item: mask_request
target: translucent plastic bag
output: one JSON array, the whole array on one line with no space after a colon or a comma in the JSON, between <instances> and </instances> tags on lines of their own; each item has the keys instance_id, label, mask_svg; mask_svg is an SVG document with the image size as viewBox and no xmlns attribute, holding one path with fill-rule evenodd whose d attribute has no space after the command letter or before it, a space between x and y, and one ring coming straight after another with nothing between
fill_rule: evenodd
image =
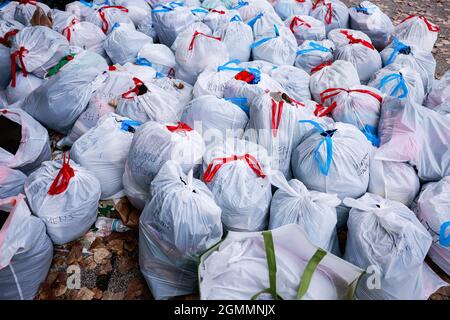
<instances>
[{"instance_id":1,"label":"translucent plastic bag","mask_svg":"<svg viewBox=\"0 0 450 320\"><path fill-rule=\"evenodd\" d=\"M0 166L0 199L4 199L16 196L23 192L24 183L27 177L25 174L18 170L11 169L5 166Z\"/></svg>"}]
</instances>

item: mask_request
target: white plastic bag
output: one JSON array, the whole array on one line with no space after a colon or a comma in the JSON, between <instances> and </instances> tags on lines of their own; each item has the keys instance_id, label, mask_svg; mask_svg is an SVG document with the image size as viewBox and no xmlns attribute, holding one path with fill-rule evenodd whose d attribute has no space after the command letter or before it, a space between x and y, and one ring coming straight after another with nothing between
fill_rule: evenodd
<instances>
[{"instance_id":1,"label":"white plastic bag","mask_svg":"<svg viewBox=\"0 0 450 320\"><path fill-rule=\"evenodd\" d=\"M398 162L378 160L375 158L376 150L373 151L370 161L370 174L368 192L381 196L388 199L400 202L409 207L412 203L420 189L420 181L414 168L406 162Z\"/></svg>"},{"instance_id":2,"label":"white plastic bag","mask_svg":"<svg viewBox=\"0 0 450 320\"><path fill-rule=\"evenodd\" d=\"M349 14L347 6L342 2L338 0L317 0L312 7L311 16L320 21L324 22L327 34L332 30L338 28L349 28Z\"/></svg>"},{"instance_id":3,"label":"white plastic bag","mask_svg":"<svg viewBox=\"0 0 450 320\"><path fill-rule=\"evenodd\" d=\"M292 300L296 299L313 300L339 300L352 298L355 284L361 275L363 270L327 252L312 244L307 238L301 226L291 224L271 231L247 233L239 232L229 232L225 240L202 256L199 267L200 299L205 300L244 300L255 299L260 300L277 299Z\"/></svg>"},{"instance_id":4,"label":"white plastic bag","mask_svg":"<svg viewBox=\"0 0 450 320\"><path fill-rule=\"evenodd\" d=\"M192 169L200 166L204 150L204 143L200 134L182 122L166 124L150 121L141 126L136 132L128 156L128 165L134 180L143 189L147 190L151 182L164 164L169 160L173 160L181 164L183 170L187 173Z\"/></svg>"},{"instance_id":5,"label":"white plastic bag","mask_svg":"<svg viewBox=\"0 0 450 320\"><path fill-rule=\"evenodd\" d=\"M219 38L201 32L195 31L193 32L184 32L179 36L175 54L177 64L176 69L178 78L187 82L193 85L195 82L198 75L208 67L216 67L224 63L229 60L229 55L226 46Z\"/></svg>"},{"instance_id":6,"label":"white plastic bag","mask_svg":"<svg viewBox=\"0 0 450 320\"><path fill-rule=\"evenodd\" d=\"M306 121L298 125L309 125L314 124L316 127L316 132L309 136L293 151L292 158L292 170L295 178L303 182L308 189L326 193L336 193L341 200L346 197L357 198L363 195L367 190L369 182L369 175L370 153L372 149L371 145L362 132L352 125L339 122L334 124L329 124L324 128L313 121ZM339 229L345 226L348 210L340 205L337 211L338 219L337 225Z\"/></svg>"},{"instance_id":7,"label":"white plastic bag","mask_svg":"<svg viewBox=\"0 0 450 320\"><path fill-rule=\"evenodd\" d=\"M25 183L25 192L29 204L33 214L42 219L47 228L47 232L53 243L61 245L77 239L86 233L94 223L97 217L98 202L101 194L100 183L94 175L82 167L72 162L64 155L63 161L52 161L44 162L41 167L32 173L27 179Z\"/></svg>"},{"instance_id":8,"label":"white plastic bag","mask_svg":"<svg viewBox=\"0 0 450 320\"><path fill-rule=\"evenodd\" d=\"M79 116L85 109L91 97L94 90L94 81L98 75L107 69L107 63L103 58L95 53L88 51L84 51L74 57L68 58L69 62L62 67L52 75L39 87L26 97L23 104L23 109L47 127L56 131L63 133L69 132Z\"/></svg>"},{"instance_id":9,"label":"white plastic bag","mask_svg":"<svg viewBox=\"0 0 450 320\"><path fill-rule=\"evenodd\" d=\"M410 67L397 65L398 64L391 64L381 69L373 75L368 85L377 89L387 96L396 97L403 100L410 100L420 104L422 104L425 95L423 82L419 73Z\"/></svg>"},{"instance_id":10,"label":"white plastic bag","mask_svg":"<svg viewBox=\"0 0 450 320\"><path fill-rule=\"evenodd\" d=\"M150 10L151 10L150 6L146 0L114 0L114 5L117 6L122 6L128 9L128 16L133 22L136 26L149 15L151 15Z\"/></svg>"},{"instance_id":11,"label":"white plastic bag","mask_svg":"<svg viewBox=\"0 0 450 320\"><path fill-rule=\"evenodd\" d=\"M382 93L376 89L368 86L359 85L348 88L330 88L324 91L320 94L321 98L321 103L327 108L321 112L321 116L331 114L334 120L338 122L342 122L352 124L361 130L372 143L375 146L379 146L379 140L377 136L377 131L382 100Z\"/></svg>"},{"instance_id":12,"label":"white plastic bag","mask_svg":"<svg viewBox=\"0 0 450 320\"><path fill-rule=\"evenodd\" d=\"M297 54L295 62L295 66L302 69L310 75L314 68L326 62L331 61L334 59L333 55L335 47L332 41L325 39L326 40L319 41L305 40L298 48Z\"/></svg>"},{"instance_id":13,"label":"white plastic bag","mask_svg":"<svg viewBox=\"0 0 450 320\"><path fill-rule=\"evenodd\" d=\"M139 65L146 65L151 67L161 74L165 76L169 76L174 72L175 65L176 65L174 53L170 49L170 48L162 44L148 43L142 47L138 53L136 58L135 63Z\"/></svg>"},{"instance_id":14,"label":"white plastic bag","mask_svg":"<svg viewBox=\"0 0 450 320\"><path fill-rule=\"evenodd\" d=\"M15 19L15 17L14 17L16 9L19 3L16 1L3 1L0 5L0 18L1 20L10 21L14 21Z\"/></svg>"},{"instance_id":15,"label":"white plastic bag","mask_svg":"<svg viewBox=\"0 0 450 320\"><path fill-rule=\"evenodd\" d=\"M106 5L102 5L90 11L85 20L96 25L101 28L103 32L107 35L113 30L116 24L120 24L122 25L127 24L134 28L133 22L130 18L128 14L129 10L122 6Z\"/></svg>"},{"instance_id":16,"label":"white plastic bag","mask_svg":"<svg viewBox=\"0 0 450 320\"><path fill-rule=\"evenodd\" d=\"M2 71L0 74L0 90L6 88L11 81L12 75L11 64L10 49L2 44L0 42L0 64L2 67Z\"/></svg>"},{"instance_id":17,"label":"white plastic bag","mask_svg":"<svg viewBox=\"0 0 450 320\"><path fill-rule=\"evenodd\" d=\"M37 7L39 7L43 10L46 15L51 11L50 7L43 3L35 1L19 1L16 8L14 16L15 19L24 25L29 26L31 25L31 20L34 14L37 9Z\"/></svg>"},{"instance_id":18,"label":"white plastic bag","mask_svg":"<svg viewBox=\"0 0 450 320\"><path fill-rule=\"evenodd\" d=\"M418 218L431 235L433 241L430 249L428 253L429 257L445 272L450 276L450 250L449 246L450 214L450 175L437 182L425 184L422 189L420 194L416 201L415 211Z\"/></svg>"},{"instance_id":19,"label":"white plastic bag","mask_svg":"<svg viewBox=\"0 0 450 320\"><path fill-rule=\"evenodd\" d=\"M183 109L184 106L174 97L169 93L156 86L151 83L144 84L140 79L134 78L134 87L123 93L119 99L116 111L118 114L139 122L144 123L148 121L171 122L176 122L180 120Z\"/></svg>"},{"instance_id":20,"label":"white plastic bag","mask_svg":"<svg viewBox=\"0 0 450 320\"><path fill-rule=\"evenodd\" d=\"M157 36L161 43L169 47L171 47L178 35L197 20L189 8L178 2L171 2L164 4L160 4L153 6L152 15L153 25L156 32Z\"/></svg>"},{"instance_id":21,"label":"white plastic bag","mask_svg":"<svg viewBox=\"0 0 450 320\"><path fill-rule=\"evenodd\" d=\"M193 86L184 81L170 77L159 77L152 82L154 85L169 93L173 97L179 100L180 104L184 106L190 101L192 100L193 96L192 92L193 90Z\"/></svg>"},{"instance_id":22,"label":"white plastic bag","mask_svg":"<svg viewBox=\"0 0 450 320\"><path fill-rule=\"evenodd\" d=\"M268 34L273 35L274 26L280 28L283 26L283 22L275 12L261 11L251 19L245 22L252 27L253 33L255 40L257 40L262 38L267 37Z\"/></svg>"},{"instance_id":23,"label":"white plastic bag","mask_svg":"<svg viewBox=\"0 0 450 320\"><path fill-rule=\"evenodd\" d=\"M279 0L274 7L275 10L282 20L286 20L294 15L309 15L312 8L312 0L299 0L301 1L293 0Z\"/></svg>"},{"instance_id":24,"label":"white plastic bag","mask_svg":"<svg viewBox=\"0 0 450 320\"><path fill-rule=\"evenodd\" d=\"M46 229L44 223L39 218L32 216L30 211L26 203L24 195L20 194L19 196L0 200L0 209L1 221L6 223L0 225L0 232L2 236L0 240L0 300L33 300L37 294L41 283L46 279L53 257L53 246L49 238L46 233Z\"/></svg>"},{"instance_id":25,"label":"white plastic bag","mask_svg":"<svg viewBox=\"0 0 450 320\"><path fill-rule=\"evenodd\" d=\"M147 201L149 198L149 192L150 192L149 188L143 188L138 185L135 181L131 173L127 162L125 165L125 169L122 180L125 193L132 206L139 210L143 210Z\"/></svg>"},{"instance_id":26,"label":"white plastic bag","mask_svg":"<svg viewBox=\"0 0 450 320\"><path fill-rule=\"evenodd\" d=\"M295 61L297 46L297 42L294 36L290 30L284 26L280 27L273 25L273 29L270 33L267 29L263 35L259 36L255 36L255 41L251 46L253 59L264 60L279 66L286 65L293 65Z\"/></svg>"},{"instance_id":27,"label":"white plastic bag","mask_svg":"<svg viewBox=\"0 0 450 320\"><path fill-rule=\"evenodd\" d=\"M6 166L1 165L0 168L0 199L5 199L11 197L16 196L23 192L24 184L27 177L25 174L18 170L11 169Z\"/></svg>"},{"instance_id":28,"label":"white plastic bag","mask_svg":"<svg viewBox=\"0 0 450 320\"><path fill-rule=\"evenodd\" d=\"M422 269L425 257L431 245L431 237L427 231L419 222L412 211L399 202L384 199L380 196L367 193L357 200L348 198L344 199L344 204L352 208L349 215L347 243L344 258L348 261L364 269L371 266L380 278L379 288L369 288L368 285L373 283L367 279L368 274L362 278L356 291L356 298L364 300L396 300L400 299L411 300L422 300L428 298L425 293Z\"/></svg>"},{"instance_id":29,"label":"white plastic bag","mask_svg":"<svg viewBox=\"0 0 450 320\"><path fill-rule=\"evenodd\" d=\"M268 223L268 212L272 196L271 191L271 184L268 175L270 171L270 159L265 149L257 144L237 139L228 139L209 146L203 158L203 179L213 193L216 202L222 210L222 221L226 230L245 231L253 231L264 230Z\"/></svg>"},{"instance_id":30,"label":"white plastic bag","mask_svg":"<svg viewBox=\"0 0 450 320\"><path fill-rule=\"evenodd\" d=\"M88 131L76 141L73 145L70 153L73 160L94 174L100 182L101 186L101 199L111 199L120 198L123 193L122 177L124 173L125 164L133 137L133 133L139 125L139 123L112 113L101 118L96 126Z\"/></svg>"},{"instance_id":31,"label":"white plastic bag","mask_svg":"<svg viewBox=\"0 0 450 320\"><path fill-rule=\"evenodd\" d=\"M358 72L359 77L362 83L367 83L371 76L382 67L382 63L381 56L372 44L370 38L362 32L348 29L334 29L328 33L328 38L335 43L336 49L334 53L334 58L337 60L343 60L351 62L354 65Z\"/></svg>"},{"instance_id":32,"label":"white plastic bag","mask_svg":"<svg viewBox=\"0 0 450 320\"><path fill-rule=\"evenodd\" d=\"M43 78L50 68L57 64L61 59L69 54L69 44L66 38L62 35L45 26L35 26L33 27L27 27L23 29L12 39L11 50L11 59L17 63L12 65L12 86L15 87L15 76L17 72L22 72L24 76L29 72L41 78ZM20 71L17 68L20 67Z\"/></svg>"},{"instance_id":33,"label":"white plastic bag","mask_svg":"<svg viewBox=\"0 0 450 320\"><path fill-rule=\"evenodd\" d=\"M302 227L311 243L327 251L331 251L337 240L336 226L337 220L336 208L342 201L334 194L328 194L315 191L309 191L299 180L293 179L276 191L272 199L270 210L270 216L269 229L275 229L284 225L291 224L297 224Z\"/></svg>"},{"instance_id":34,"label":"white plastic bag","mask_svg":"<svg viewBox=\"0 0 450 320\"><path fill-rule=\"evenodd\" d=\"M229 54L229 58L232 60L249 61L251 53L251 45L254 41L253 32L250 26L244 23L239 16L234 16L236 17L231 18L230 22L224 32L223 37L222 35L223 42L227 48Z\"/></svg>"},{"instance_id":35,"label":"white plastic bag","mask_svg":"<svg viewBox=\"0 0 450 320\"><path fill-rule=\"evenodd\" d=\"M360 85L360 80L356 69L351 62L341 60L337 60L333 62L326 62L316 67L311 70L310 88L313 99L317 102L321 102L320 94L327 89L332 88L347 88Z\"/></svg>"},{"instance_id":36,"label":"white plastic bag","mask_svg":"<svg viewBox=\"0 0 450 320\"><path fill-rule=\"evenodd\" d=\"M408 162L417 168L420 179L424 181L437 181L450 174L450 147L448 143L450 136L450 117L445 117L434 111L413 102L391 97L386 97L383 102L379 128L379 132L381 145L375 157L381 160L401 162Z\"/></svg>"},{"instance_id":37,"label":"white plastic bag","mask_svg":"<svg viewBox=\"0 0 450 320\"><path fill-rule=\"evenodd\" d=\"M289 28L294 35L297 41L297 44L300 45L306 40L320 41L325 39L326 35L325 26L323 22L316 19L310 16L306 15L294 15L285 20L284 25Z\"/></svg>"},{"instance_id":38,"label":"white plastic bag","mask_svg":"<svg viewBox=\"0 0 450 320\"><path fill-rule=\"evenodd\" d=\"M280 83L283 88L288 95L298 101L309 100L311 99L311 95L309 89L309 84L310 78L309 74L302 69L293 66L289 66L285 65L272 70L270 74L271 78Z\"/></svg>"},{"instance_id":39,"label":"white plastic bag","mask_svg":"<svg viewBox=\"0 0 450 320\"><path fill-rule=\"evenodd\" d=\"M388 45L391 40L391 35L394 29L391 19L376 5L369 1L363 1L358 4L355 4L353 7L349 8L350 22L351 29L362 31L369 36L374 46L381 51Z\"/></svg>"},{"instance_id":40,"label":"white plastic bag","mask_svg":"<svg viewBox=\"0 0 450 320\"><path fill-rule=\"evenodd\" d=\"M140 218L140 232L139 261L141 270L155 299L167 299L171 297L194 293L197 285L197 257L219 241L222 236L221 210L216 204L211 193L203 182L193 178L192 170L186 175L179 164L169 160L161 169L151 184L152 200L148 202Z\"/></svg>"},{"instance_id":41,"label":"white plastic bag","mask_svg":"<svg viewBox=\"0 0 450 320\"><path fill-rule=\"evenodd\" d=\"M224 100L211 95L205 95L191 101L185 106L182 121L195 130L201 133L205 141L206 145L224 139L232 137L241 138L248 121L248 116L244 110L230 101Z\"/></svg>"},{"instance_id":42,"label":"white plastic bag","mask_svg":"<svg viewBox=\"0 0 450 320\"><path fill-rule=\"evenodd\" d=\"M400 41L396 38L394 38L390 45L385 48L381 53L382 61L385 66L395 63L396 65L409 67L420 73L424 87L425 93L431 90L434 81L434 77L436 69L436 62L432 53L424 50L417 46L412 46Z\"/></svg>"},{"instance_id":43,"label":"white plastic bag","mask_svg":"<svg viewBox=\"0 0 450 320\"><path fill-rule=\"evenodd\" d=\"M64 27L61 32L67 39L70 45L79 47L85 50L91 51L96 53L106 58L106 53L104 47L104 43L106 39L106 36L98 26L92 23L85 21L80 21L75 19L70 22Z\"/></svg>"},{"instance_id":44,"label":"white plastic bag","mask_svg":"<svg viewBox=\"0 0 450 320\"><path fill-rule=\"evenodd\" d=\"M49 136L47 130L35 120L27 113L21 109L17 108L13 109L0 109L0 118L3 117L19 125L20 134L13 128L4 128L5 132L1 134L4 139L0 148L0 165L8 167L12 169L17 169L27 174L37 168L44 161L50 160L51 154ZM17 141L17 145L8 146L11 140Z\"/></svg>"},{"instance_id":45,"label":"white plastic bag","mask_svg":"<svg viewBox=\"0 0 450 320\"><path fill-rule=\"evenodd\" d=\"M415 15L411 15L406 18L399 24L395 28L392 34L392 36L397 38L402 41L418 46L426 51L431 52L435 43L437 39L440 28L436 25L430 22L425 16L421 15L417 16Z\"/></svg>"},{"instance_id":46,"label":"white plastic bag","mask_svg":"<svg viewBox=\"0 0 450 320\"><path fill-rule=\"evenodd\" d=\"M200 97L204 95L213 95L219 98L223 98L223 92L225 88L228 81L232 79L240 72L245 69L239 66L240 60L231 60L215 68L210 67L206 69L198 76L193 89L193 96L196 98Z\"/></svg>"},{"instance_id":47,"label":"white plastic bag","mask_svg":"<svg viewBox=\"0 0 450 320\"><path fill-rule=\"evenodd\" d=\"M435 80L431 90L427 96L424 106L433 109L444 108L446 104L450 110L450 71L447 71L440 80Z\"/></svg>"},{"instance_id":48,"label":"white plastic bag","mask_svg":"<svg viewBox=\"0 0 450 320\"><path fill-rule=\"evenodd\" d=\"M143 33L136 30L132 25L126 24L118 24L108 35L104 43L104 47L107 54L114 64L123 64L131 62L135 62L137 56L142 47L147 44L153 42L153 39Z\"/></svg>"}]
</instances>

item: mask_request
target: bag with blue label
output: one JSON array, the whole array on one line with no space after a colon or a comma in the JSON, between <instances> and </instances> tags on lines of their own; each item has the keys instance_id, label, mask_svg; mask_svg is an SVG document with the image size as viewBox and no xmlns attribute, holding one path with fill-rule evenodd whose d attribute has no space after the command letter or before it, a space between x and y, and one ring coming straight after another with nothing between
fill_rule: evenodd
<instances>
[{"instance_id":1,"label":"bag with blue label","mask_svg":"<svg viewBox=\"0 0 450 320\"><path fill-rule=\"evenodd\" d=\"M254 41L253 32L250 26L243 22L243 21L239 15L235 15L235 16L231 18L229 23L221 36L225 45L228 50L230 59L233 60L237 59L237 60L245 62L250 60L251 50L251 45Z\"/></svg>"},{"instance_id":2,"label":"bag with blue label","mask_svg":"<svg viewBox=\"0 0 450 320\"><path fill-rule=\"evenodd\" d=\"M450 205L449 201L450 197L450 175L437 182L432 182L424 185L415 203L414 208L418 218L431 235L433 240L428 256L445 272L450 276Z\"/></svg>"},{"instance_id":3,"label":"bag with blue label","mask_svg":"<svg viewBox=\"0 0 450 320\"><path fill-rule=\"evenodd\" d=\"M363 195L367 190L369 182L369 173L370 155L372 148L371 144L360 130L352 125L339 122L333 124L321 125L314 121L300 121L299 126L315 126L315 132L308 137L292 152L292 170L295 178L303 182L308 189L326 193L336 193L341 200L347 197L357 198ZM337 224L338 230L345 226L348 214L348 208L340 204L337 209L338 220Z\"/></svg>"},{"instance_id":4,"label":"bag with blue label","mask_svg":"<svg viewBox=\"0 0 450 320\"><path fill-rule=\"evenodd\" d=\"M96 126L88 131L77 140L73 145L70 153L71 157L74 161L90 171L95 175L100 182L101 186L101 199L113 199L123 197L123 190L122 177L124 173L125 164L134 134L134 133L141 124L113 113L102 116Z\"/></svg>"}]
</instances>

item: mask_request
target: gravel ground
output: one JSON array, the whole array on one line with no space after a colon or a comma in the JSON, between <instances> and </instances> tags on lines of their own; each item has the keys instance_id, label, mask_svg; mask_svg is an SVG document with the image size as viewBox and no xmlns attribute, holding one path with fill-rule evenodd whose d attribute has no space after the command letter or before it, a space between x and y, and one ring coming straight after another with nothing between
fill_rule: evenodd
<instances>
[{"instance_id":1,"label":"gravel ground","mask_svg":"<svg viewBox=\"0 0 450 320\"><path fill-rule=\"evenodd\" d=\"M99 299L151 299L151 295L139 270L138 259L138 236L136 231L131 231L124 233L116 233L104 238L95 236L94 231L82 238L67 245L55 247L55 255L52 267L47 280L43 285L37 298L42 300L51 299L82 299L86 300ZM433 52L437 61L437 78L441 77L450 66L449 39L450 20L448 18L450 11L449 0L408 1L404 0L391 1L371 0L376 4L393 19L395 25L410 14L422 14L429 17L431 21L439 25L441 29L438 40ZM71 265L78 265L81 270L81 289L67 289L67 267ZM438 300L450 300L450 285L436 292L431 298ZM53 7L63 8L68 1L42 1ZM446 276L438 267L427 261L432 267L443 279L450 283L450 277ZM115 209L105 215L113 217L119 216ZM56 141L61 137L53 135L52 140ZM182 298L185 299L195 299L196 295ZM355 1L343 1L350 6ZM101 204L105 207L109 204Z\"/></svg>"}]
</instances>

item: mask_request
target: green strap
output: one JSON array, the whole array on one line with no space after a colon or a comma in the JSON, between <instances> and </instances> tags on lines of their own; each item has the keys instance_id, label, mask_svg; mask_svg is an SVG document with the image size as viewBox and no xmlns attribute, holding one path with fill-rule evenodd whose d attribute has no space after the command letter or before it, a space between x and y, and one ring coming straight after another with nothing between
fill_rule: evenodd
<instances>
[{"instance_id":1,"label":"green strap","mask_svg":"<svg viewBox=\"0 0 450 320\"><path fill-rule=\"evenodd\" d=\"M317 267L323 258L326 256L327 252L319 248L312 257L307 264L301 278L299 288L297 294L297 300L301 300L307 292L313 275Z\"/></svg>"},{"instance_id":2,"label":"green strap","mask_svg":"<svg viewBox=\"0 0 450 320\"><path fill-rule=\"evenodd\" d=\"M271 230L262 232L264 240L266 255L268 267L269 275L269 283L270 287L259 292L252 296L251 300L255 300L259 296L264 293L270 293L273 299L278 300L278 299L282 300L281 296L278 295L276 287L276 275L277 271L275 253L274 244Z\"/></svg>"},{"instance_id":3,"label":"green strap","mask_svg":"<svg viewBox=\"0 0 450 320\"><path fill-rule=\"evenodd\" d=\"M75 56L75 54L71 54L73 55L69 55L61 59L58 64L57 64L49 70L46 76L47 78L53 76L59 72L61 68L71 61L72 61Z\"/></svg>"}]
</instances>

